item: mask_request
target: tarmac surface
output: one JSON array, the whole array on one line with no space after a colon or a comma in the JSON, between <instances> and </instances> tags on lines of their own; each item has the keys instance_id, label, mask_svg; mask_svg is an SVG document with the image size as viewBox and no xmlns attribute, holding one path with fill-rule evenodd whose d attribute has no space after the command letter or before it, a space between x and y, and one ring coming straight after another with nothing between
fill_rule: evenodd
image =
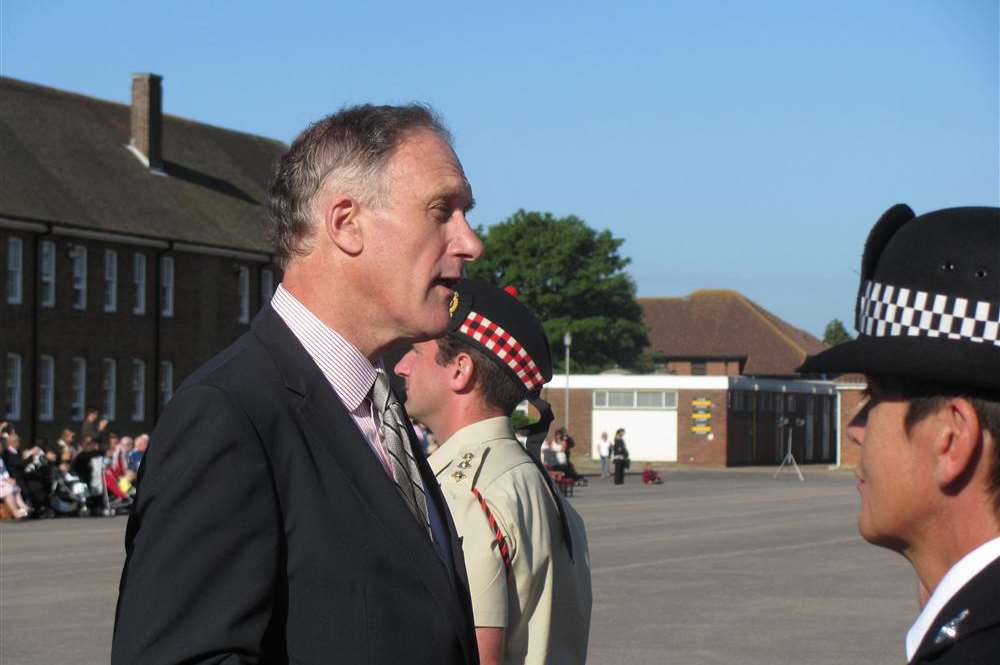
<instances>
[{"instance_id":1,"label":"tarmac surface","mask_svg":"<svg viewBox=\"0 0 1000 665\"><path fill-rule=\"evenodd\" d=\"M773 479L773 470L671 470L664 473L665 485L644 487L634 475L620 488L596 477L570 500L587 522L593 579L594 603L588 662L593 665L685 664L802 665L903 663L903 635L917 613L915 580L907 563L898 555L866 545L857 534L855 524L858 502L851 473L807 469L804 484L788 471ZM95 664L108 662L126 521L125 517L52 520L0 525L0 665Z\"/></svg>"}]
</instances>

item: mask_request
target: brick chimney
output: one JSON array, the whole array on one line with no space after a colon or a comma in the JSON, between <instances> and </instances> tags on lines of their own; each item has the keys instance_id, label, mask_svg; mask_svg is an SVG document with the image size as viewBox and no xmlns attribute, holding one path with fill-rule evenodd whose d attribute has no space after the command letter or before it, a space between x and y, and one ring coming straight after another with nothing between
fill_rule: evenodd
<instances>
[{"instance_id":1,"label":"brick chimney","mask_svg":"<svg viewBox=\"0 0 1000 665\"><path fill-rule=\"evenodd\" d=\"M131 104L131 134L129 147L153 172L162 172L162 76L150 73L134 73L132 77Z\"/></svg>"}]
</instances>

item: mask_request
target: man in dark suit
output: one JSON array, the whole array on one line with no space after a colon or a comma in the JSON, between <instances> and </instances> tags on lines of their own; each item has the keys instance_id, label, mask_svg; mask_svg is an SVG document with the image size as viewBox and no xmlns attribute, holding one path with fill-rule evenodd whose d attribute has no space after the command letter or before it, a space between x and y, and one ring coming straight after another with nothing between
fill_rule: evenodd
<instances>
[{"instance_id":1,"label":"man in dark suit","mask_svg":"<svg viewBox=\"0 0 1000 665\"><path fill-rule=\"evenodd\" d=\"M285 270L282 285L242 338L187 379L162 414L140 469L136 504L129 523L112 653L113 664L222 663L477 663L478 658L461 547L438 486L388 385L380 356L400 342L440 336L449 324L448 303L465 261L477 258L483 247L464 217L472 203L471 191L446 131L425 107L363 107L348 108L311 126L296 139L277 167L270 195L276 250Z\"/></svg>"},{"instance_id":2,"label":"man in dark suit","mask_svg":"<svg viewBox=\"0 0 1000 665\"><path fill-rule=\"evenodd\" d=\"M905 638L906 658L911 663L983 665L1000 663L1000 411L1000 208L957 208L932 212L918 217L904 204L888 210L870 232L863 256L856 322L859 337L809 358L799 371L810 373L865 372L869 397L849 424L847 435L861 448L857 472L861 504L858 529L868 542L898 551L910 561L919 580L922 611Z\"/></svg>"}]
</instances>

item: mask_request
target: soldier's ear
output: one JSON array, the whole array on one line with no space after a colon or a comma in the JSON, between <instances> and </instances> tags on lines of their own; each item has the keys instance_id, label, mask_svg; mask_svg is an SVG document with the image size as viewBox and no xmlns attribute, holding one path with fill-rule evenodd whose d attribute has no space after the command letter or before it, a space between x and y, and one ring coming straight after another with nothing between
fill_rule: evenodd
<instances>
[{"instance_id":1,"label":"soldier's ear","mask_svg":"<svg viewBox=\"0 0 1000 665\"><path fill-rule=\"evenodd\" d=\"M475 377L476 371L475 364L471 356L467 353L460 351L455 356L452 366L452 371L450 379L452 391L459 393L466 393L471 391L475 385Z\"/></svg>"}]
</instances>

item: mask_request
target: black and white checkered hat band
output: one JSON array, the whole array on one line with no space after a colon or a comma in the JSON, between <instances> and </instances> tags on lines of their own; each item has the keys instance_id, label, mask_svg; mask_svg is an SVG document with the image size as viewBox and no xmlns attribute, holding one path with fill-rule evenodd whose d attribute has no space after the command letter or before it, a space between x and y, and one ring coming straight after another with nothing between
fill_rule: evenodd
<instances>
[{"instance_id":1,"label":"black and white checkered hat band","mask_svg":"<svg viewBox=\"0 0 1000 665\"><path fill-rule=\"evenodd\" d=\"M1000 303L993 303L887 285L867 280L860 298L856 328L860 333L874 337L901 336L920 336L958 340L989 344L1000 347Z\"/></svg>"}]
</instances>

